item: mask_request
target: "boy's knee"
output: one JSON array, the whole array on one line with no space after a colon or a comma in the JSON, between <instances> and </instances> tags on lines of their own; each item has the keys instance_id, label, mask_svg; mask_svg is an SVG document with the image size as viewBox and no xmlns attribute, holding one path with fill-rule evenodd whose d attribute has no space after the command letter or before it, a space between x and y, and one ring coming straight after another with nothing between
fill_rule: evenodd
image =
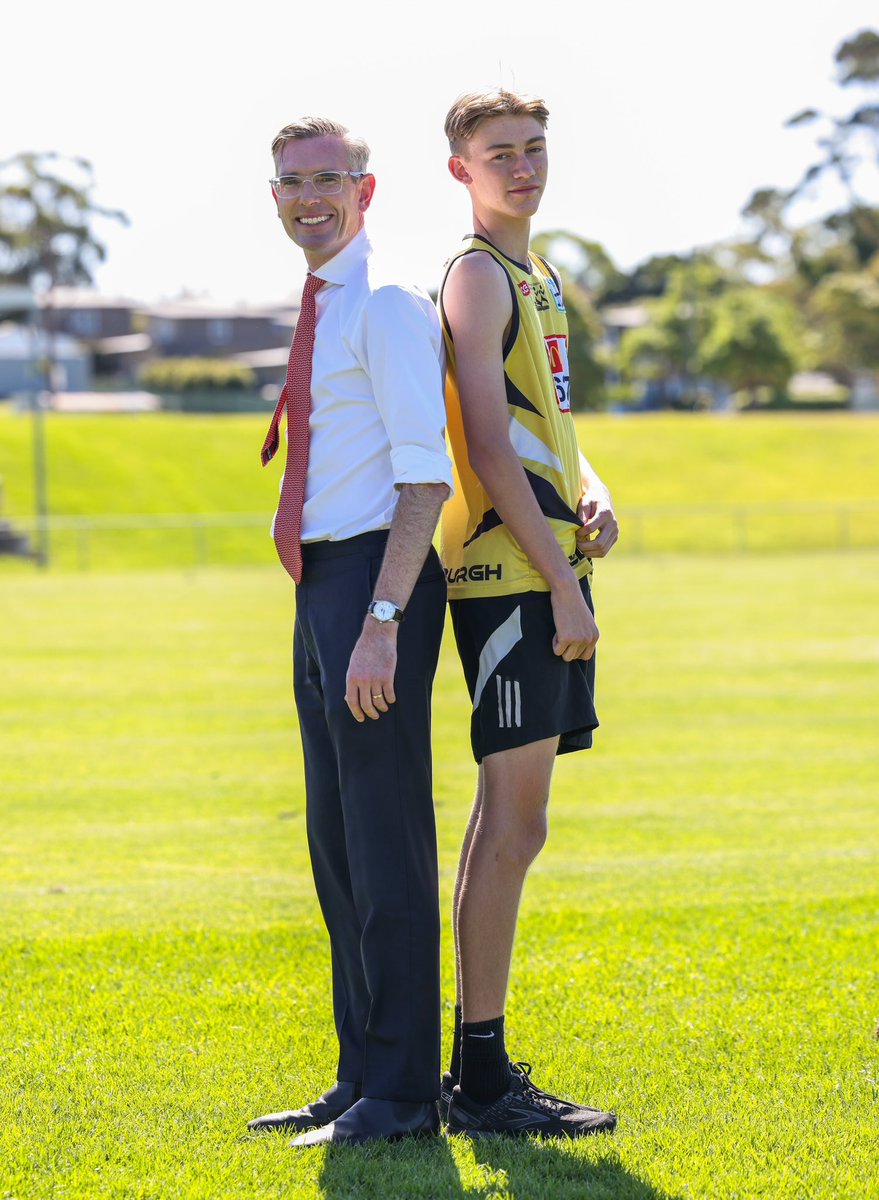
<instances>
[{"instance_id":1,"label":"boy's knee","mask_svg":"<svg viewBox=\"0 0 879 1200\"><path fill-rule=\"evenodd\" d=\"M542 850L547 840L548 824L545 810L519 820L508 820L488 833L495 845L495 853L498 859L504 859L525 871Z\"/></svg>"},{"instance_id":2,"label":"boy's knee","mask_svg":"<svg viewBox=\"0 0 879 1200\"><path fill-rule=\"evenodd\" d=\"M522 856L527 859L528 863L533 862L545 846L548 834L548 824L546 810L542 811L532 816L528 821L524 823L520 833L520 841Z\"/></svg>"}]
</instances>

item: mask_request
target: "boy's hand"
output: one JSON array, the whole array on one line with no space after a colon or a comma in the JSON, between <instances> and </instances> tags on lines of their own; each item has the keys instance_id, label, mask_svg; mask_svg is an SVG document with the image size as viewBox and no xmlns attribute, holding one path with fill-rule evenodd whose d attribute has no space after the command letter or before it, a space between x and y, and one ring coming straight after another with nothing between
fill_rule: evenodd
<instances>
[{"instance_id":1,"label":"boy's hand","mask_svg":"<svg viewBox=\"0 0 879 1200\"><path fill-rule=\"evenodd\" d=\"M553 652L568 662L578 659L588 660L593 656L599 636L598 628L580 589L579 581L572 574L571 584L551 590L551 599L556 632L553 639Z\"/></svg>"},{"instance_id":2,"label":"boy's hand","mask_svg":"<svg viewBox=\"0 0 879 1200\"><path fill-rule=\"evenodd\" d=\"M577 514L582 523L577 532L576 538L578 549L590 558L605 557L617 542L619 535L619 528L609 495L604 495L599 498L589 500L584 497L578 505Z\"/></svg>"}]
</instances>

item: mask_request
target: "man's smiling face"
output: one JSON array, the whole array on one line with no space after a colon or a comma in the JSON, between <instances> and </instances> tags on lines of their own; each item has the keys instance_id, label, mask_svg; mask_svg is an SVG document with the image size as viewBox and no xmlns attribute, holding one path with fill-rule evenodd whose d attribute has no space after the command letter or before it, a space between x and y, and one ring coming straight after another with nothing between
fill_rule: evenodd
<instances>
[{"instance_id":1,"label":"man's smiling face","mask_svg":"<svg viewBox=\"0 0 879 1200\"><path fill-rule=\"evenodd\" d=\"M364 213L369 206L375 186L374 176L367 174L359 180L343 176L341 192L327 197L318 194L310 181L305 183L300 194L290 200L274 194L278 212L287 234L304 251L309 267L314 270L330 260L352 240L363 226ZM336 136L328 135L314 138L299 138L288 140L282 147L276 163L277 176L294 175L308 176L325 171L349 172L351 168L344 141Z\"/></svg>"}]
</instances>

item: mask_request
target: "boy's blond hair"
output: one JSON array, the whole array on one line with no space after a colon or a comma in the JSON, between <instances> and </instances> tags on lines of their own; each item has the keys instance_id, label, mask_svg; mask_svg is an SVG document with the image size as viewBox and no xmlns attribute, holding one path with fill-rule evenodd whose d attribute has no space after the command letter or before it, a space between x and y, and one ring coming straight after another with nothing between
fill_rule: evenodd
<instances>
[{"instance_id":1,"label":"boy's blond hair","mask_svg":"<svg viewBox=\"0 0 879 1200\"><path fill-rule=\"evenodd\" d=\"M471 138L482 121L496 116L532 116L539 122L542 128L546 128L549 113L545 103L542 99L501 89L481 93L466 93L458 97L448 112L444 128L452 154L462 156Z\"/></svg>"}]
</instances>

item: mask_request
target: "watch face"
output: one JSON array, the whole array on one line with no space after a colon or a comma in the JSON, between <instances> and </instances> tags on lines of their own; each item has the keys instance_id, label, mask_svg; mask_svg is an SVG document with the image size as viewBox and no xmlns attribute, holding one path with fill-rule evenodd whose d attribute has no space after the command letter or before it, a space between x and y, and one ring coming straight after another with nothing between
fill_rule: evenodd
<instances>
[{"instance_id":1,"label":"watch face","mask_svg":"<svg viewBox=\"0 0 879 1200\"><path fill-rule=\"evenodd\" d=\"M394 618L396 611L395 605L388 601L376 601L373 607L373 614L381 621L390 621Z\"/></svg>"}]
</instances>

